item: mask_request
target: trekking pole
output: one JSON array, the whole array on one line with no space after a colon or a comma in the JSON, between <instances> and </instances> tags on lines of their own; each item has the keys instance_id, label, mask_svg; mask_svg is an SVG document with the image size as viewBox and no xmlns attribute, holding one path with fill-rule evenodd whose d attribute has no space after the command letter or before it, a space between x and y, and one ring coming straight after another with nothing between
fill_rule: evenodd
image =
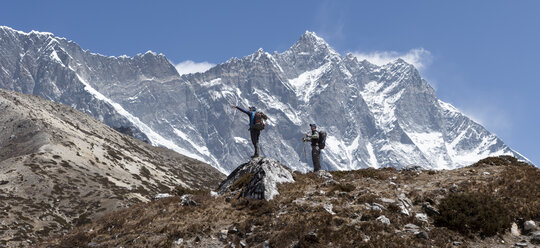
<instances>
[{"instance_id":1,"label":"trekking pole","mask_svg":"<svg viewBox=\"0 0 540 248\"><path fill-rule=\"evenodd\" d=\"M306 145L304 141L303 142L303 152L302 152L305 156L306 153L305 145L306 147ZM301 160L302 154L300 154L300 162ZM306 161L307 163L307 159L306 157Z\"/></svg>"}]
</instances>

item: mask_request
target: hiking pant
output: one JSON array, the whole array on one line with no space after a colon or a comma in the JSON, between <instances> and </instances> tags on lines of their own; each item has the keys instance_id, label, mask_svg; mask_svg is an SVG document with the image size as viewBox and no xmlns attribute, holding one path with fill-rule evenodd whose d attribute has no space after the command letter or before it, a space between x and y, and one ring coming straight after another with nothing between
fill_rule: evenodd
<instances>
[{"instance_id":1,"label":"hiking pant","mask_svg":"<svg viewBox=\"0 0 540 248\"><path fill-rule=\"evenodd\" d=\"M321 169L320 160L320 147L319 149L318 145L312 145L312 158L314 170L315 172L320 170Z\"/></svg>"},{"instance_id":2,"label":"hiking pant","mask_svg":"<svg viewBox=\"0 0 540 248\"><path fill-rule=\"evenodd\" d=\"M260 130L250 129L251 138L252 142L253 145L255 150L255 154L254 155L258 156L259 154L259 150L258 145L260 132L261 132Z\"/></svg>"}]
</instances>

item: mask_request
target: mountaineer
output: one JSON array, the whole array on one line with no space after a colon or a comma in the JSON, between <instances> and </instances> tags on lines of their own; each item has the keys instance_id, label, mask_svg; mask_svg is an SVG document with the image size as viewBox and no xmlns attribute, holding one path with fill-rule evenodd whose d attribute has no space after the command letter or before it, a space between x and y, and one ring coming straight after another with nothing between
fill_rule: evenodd
<instances>
[{"instance_id":1,"label":"mountaineer","mask_svg":"<svg viewBox=\"0 0 540 248\"><path fill-rule=\"evenodd\" d=\"M311 134L307 133L306 134L306 138L303 138L302 141L305 142L311 141L312 153L312 158L314 170L315 173L321 169L320 160L320 149L324 149L325 145L326 136L326 132L324 131L317 131L317 127L316 124L309 124L311 128Z\"/></svg>"},{"instance_id":2,"label":"mountaineer","mask_svg":"<svg viewBox=\"0 0 540 248\"><path fill-rule=\"evenodd\" d=\"M249 110L246 110L240 107L234 105L231 107L241 111L248 115L250 119L249 125L249 129L252 142L253 145L255 150L254 154L251 158L259 157L259 147L258 145L260 132L265 128L265 125L264 120L266 120L269 118L262 112L258 112L256 108L252 106L253 107L249 107Z\"/></svg>"}]
</instances>

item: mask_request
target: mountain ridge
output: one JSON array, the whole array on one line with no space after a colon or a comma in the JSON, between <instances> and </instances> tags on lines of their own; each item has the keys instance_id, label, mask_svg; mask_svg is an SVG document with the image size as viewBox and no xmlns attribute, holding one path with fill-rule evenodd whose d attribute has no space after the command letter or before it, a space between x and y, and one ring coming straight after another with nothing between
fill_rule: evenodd
<instances>
[{"instance_id":1,"label":"mountain ridge","mask_svg":"<svg viewBox=\"0 0 540 248\"><path fill-rule=\"evenodd\" d=\"M33 247L36 242L50 235L64 232L73 227L130 205L151 200L156 194L173 192L178 186L195 190L210 189L216 187L224 175L209 165L176 153L166 148L154 147L141 141L120 133L90 116L65 105L45 100L41 97L0 89L1 128L0 139L0 246L19 247Z\"/></svg>"},{"instance_id":2,"label":"mountain ridge","mask_svg":"<svg viewBox=\"0 0 540 248\"><path fill-rule=\"evenodd\" d=\"M62 92L46 81L53 81L51 74L37 75L38 80L14 80L0 75L1 87L23 89L20 85L29 82L49 90L37 93L46 98L66 103L93 115L112 127L132 127L136 136L155 145L161 145L210 163L223 172L229 172L249 154L251 148L239 114L232 112L228 105L256 105L270 116L268 128L261 134L263 151L284 161L300 161L303 145L298 141L303 135L301 129L314 122L330 132L329 147L323 152L323 168L338 170L371 167L401 167L415 163L426 168L453 168L466 165L484 157L511 154L526 161L523 156L513 151L483 127L461 114L451 114L441 106L434 90L413 66L400 59L383 66L376 66L365 60L361 61L350 55L341 56L313 32L308 31L285 52L270 54L261 49L241 58L233 58L202 73L180 75L166 58L148 52L144 56L120 59L86 56L74 42L71 50L64 47L69 56L58 55L58 61L54 58L42 59L45 67L49 62L64 65L66 76L55 77L54 81L64 83L67 89L78 89L73 92ZM84 92L87 86L78 81L83 81L129 113L134 119L118 113L118 107ZM311 169L307 161L286 164L293 169L305 171ZM134 117L152 131L142 131ZM87 100L75 101L73 95L85 95ZM149 132L154 132L164 139L149 138ZM58 62L63 56L67 66ZM468 125L459 129L457 122ZM29 71L36 70L31 66L25 65Z\"/></svg>"}]
</instances>

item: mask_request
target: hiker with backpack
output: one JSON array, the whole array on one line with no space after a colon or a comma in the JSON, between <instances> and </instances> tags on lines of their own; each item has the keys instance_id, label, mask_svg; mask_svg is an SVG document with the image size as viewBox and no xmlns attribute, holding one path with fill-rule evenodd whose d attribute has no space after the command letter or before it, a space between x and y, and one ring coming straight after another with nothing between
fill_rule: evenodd
<instances>
[{"instance_id":1,"label":"hiker with backpack","mask_svg":"<svg viewBox=\"0 0 540 248\"><path fill-rule=\"evenodd\" d=\"M306 138L301 139L303 142L307 142L311 141L312 153L312 158L314 170L315 173L321 169L320 160L320 149L324 149L325 146L326 132L322 131L317 131L317 129L316 124L309 124L311 128L311 133L312 134L306 133Z\"/></svg>"},{"instance_id":2,"label":"hiker with backpack","mask_svg":"<svg viewBox=\"0 0 540 248\"><path fill-rule=\"evenodd\" d=\"M250 119L249 125L249 129L253 146L254 146L255 152L252 158L259 157L259 147L258 145L260 132L265 128L265 125L264 120L267 120L268 118L264 113L260 112L254 107L249 107L249 110L246 110L240 107L233 105L232 108L235 108L248 115Z\"/></svg>"}]
</instances>

